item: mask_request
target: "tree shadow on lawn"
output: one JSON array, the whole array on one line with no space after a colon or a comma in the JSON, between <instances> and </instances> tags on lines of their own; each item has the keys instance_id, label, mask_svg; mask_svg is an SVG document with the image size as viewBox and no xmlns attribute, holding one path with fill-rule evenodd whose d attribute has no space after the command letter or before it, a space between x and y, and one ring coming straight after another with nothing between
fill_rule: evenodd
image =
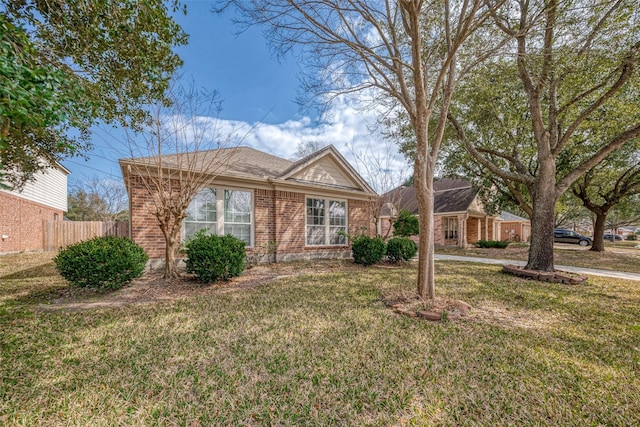
<instances>
[{"instance_id":1,"label":"tree shadow on lawn","mask_svg":"<svg viewBox=\"0 0 640 427\"><path fill-rule=\"evenodd\" d=\"M55 266L52 262L48 262L24 269L19 270L3 276L0 276L0 280L15 280L32 279L45 277L48 278L54 276L59 276Z\"/></svg>"}]
</instances>

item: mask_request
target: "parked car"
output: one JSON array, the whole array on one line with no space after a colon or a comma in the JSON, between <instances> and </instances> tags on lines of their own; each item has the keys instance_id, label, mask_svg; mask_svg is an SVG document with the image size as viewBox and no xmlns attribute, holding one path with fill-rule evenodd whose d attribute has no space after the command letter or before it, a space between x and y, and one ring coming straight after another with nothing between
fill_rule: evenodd
<instances>
[{"instance_id":1,"label":"parked car","mask_svg":"<svg viewBox=\"0 0 640 427\"><path fill-rule=\"evenodd\" d=\"M592 239L589 237L581 235L575 231L563 229L554 229L554 242L559 243L565 243L578 244L581 246L588 246L592 244Z\"/></svg>"},{"instance_id":2,"label":"parked car","mask_svg":"<svg viewBox=\"0 0 640 427\"><path fill-rule=\"evenodd\" d=\"M604 239L606 240L613 241L615 237L616 242L617 241L621 241L624 240L622 236L617 234L606 233L605 235L604 233Z\"/></svg>"}]
</instances>

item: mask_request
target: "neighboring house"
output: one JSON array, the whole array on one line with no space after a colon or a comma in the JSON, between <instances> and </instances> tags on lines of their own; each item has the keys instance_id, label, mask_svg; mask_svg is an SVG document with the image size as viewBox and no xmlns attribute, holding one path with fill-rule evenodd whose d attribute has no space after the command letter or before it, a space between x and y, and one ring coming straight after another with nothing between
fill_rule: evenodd
<instances>
[{"instance_id":1,"label":"neighboring house","mask_svg":"<svg viewBox=\"0 0 640 427\"><path fill-rule=\"evenodd\" d=\"M207 170L196 171L204 183L201 191L190 204L180 237L182 241L201 229L208 229L217 234L231 234L245 241L248 252L269 248L271 257L277 261L314 258L349 257L350 251L345 234L368 233L373 234L375 226L371 210L377 196L375 192L333 146L328 146L296 162L277 157L248 147L228 148L197 153L202 159L215 154L221 159L214 177L208 176ZM144 170L144 158L132 159L121 159L120 163L130 201L131 238L141 245L153 260L163 259L164 255L164 238L149 209L150 197L141 180ZM177 166L176 156L165 155L162 164Z\"/></svg>"},{"instance_id":2,"label":"neighboring house","mask_svg":"<svg viewBox=\"0 0 640 427\"><path fill-rule=\"evenodd\" d=\"M466 181L446 178L434 181L434 215L435 245L452 245L464 247L479 240L497 240L499 236L499 220L497 216L486 213L477 191L470 183ZM383 235L392 235L392 223L397 212L404 209L418 216L418 205L415 187L408 187L402 186L385 193L382 197L382 212L380 213L378 230Z\"/></svg>"},{"instance_id":3,"label":"neighboring house","mask_svg":"<svg viewBox=\"0 0 640 427\"><path fill-rule=\"evenodd\" d=\"M35 174L35 181L26 183L21 191L15 190L0 190L0 253L20 251L43 250L43 229L45 221L62 221L64 213L67 209L67 177L70 172L58 163L55 168L51 168Z\"/></svg>"},{"instance_id":4,"label":"neighboring house","mask_svg":"<svg viewBox=\"0 0 640 427\"><path fill-rule=\"evenodd\" d=\"M638 230L638 228L634 226L623 226L625 227L620 227L611 231L614 232L619 235L623 237L626 241L630 236L635 235Z\"/></svg>"},{"instance_id":5,"label":"neighboring house","mask_svg":"<svg viewBox=\"0 0 640 427\"><path fill-rule=\"evenodd\" d=\"M500 225L500 240L516 242L527 242L530 240L531 232L531 224L530 220L510 213L505 211L501 211L499 219L501 220Z\"/></svg>"}]
</instances>

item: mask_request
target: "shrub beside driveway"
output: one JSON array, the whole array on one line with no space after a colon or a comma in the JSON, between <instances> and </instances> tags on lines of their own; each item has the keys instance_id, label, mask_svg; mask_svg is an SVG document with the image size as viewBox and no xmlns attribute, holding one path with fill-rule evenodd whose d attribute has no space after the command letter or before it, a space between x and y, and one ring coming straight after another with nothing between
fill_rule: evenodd
<instances>
[{"instance_id":1,"label":"shrub beside driveway","mask_svg":"<svg viewBox=\"0 0 640 427\"><path fill-rule=\"evenodd\" d=\"M466 321L431 323L393 314L381 301L386 293L414 290L415 265L358 267L348 262L300 263L280 269L260 286L242 286L245 275L223 285L204 286L193 281L191 295L185 290L190 282L179 284L183 297L87 310L39 311L39 303L53 305L65 297L65 286L45 259L32 264L0 256L0 424L5 425L390 425L640 425L640 353L636 343L640 342L640 290L635 283L592 277L587 285L571 286L532 282L501 274L499 266L437 262L437 293L470 302L473 308ZM271 267L256 267L245 274L268 275ZM109 294L82 295L93 302L104 301Z\"/></svg>"}]
</instances>

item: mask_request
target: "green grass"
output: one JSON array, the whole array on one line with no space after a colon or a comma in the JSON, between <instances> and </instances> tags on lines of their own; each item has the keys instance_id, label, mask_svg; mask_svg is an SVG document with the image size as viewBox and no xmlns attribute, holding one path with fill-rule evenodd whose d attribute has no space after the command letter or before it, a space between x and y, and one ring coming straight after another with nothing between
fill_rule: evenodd
<instances>
[{"instance_id":1,"label":"green grass","mask_svg":"<svg viewBox=\"0 0 640 427\"><path fill-rule=\"evenodd\" d=\"M570 286L527 281L499 273L499 267L459 263L437 263L437 293L464 300L474 307L469 318L455 322L432 323L395 315L380 302L385 293L414 289L415 267L336 268L331 273L295 275L252 288L196 295L175 301L84 311L40 311L34 303L52 301L65 287L45 263L27 273L6 273L11 267L0 256L0 425L484 425L640 425L640 287L637 283L591 277L586 285Z\"/></svg>"},{"instance_id":2,"label":"green grass","mask_svg":"<svg viewBox=\"0 0 640 427\"><path fill-rule=\"evenodd\" d=\"M605 252L595 252L577 245L561 244L556 244L554 250L554 259L555 265L570 266L636 273L640 273L640 249L634 247L639 243L635 241L633 246L627 245L621 245L631 242L618 242L614 244L605 243ZM527 261L529 248L528 244L513 243L504 249L470 247L465 249L451 246L436 248L436 253L465 256Z\"/></svg>"}]
</instances>

